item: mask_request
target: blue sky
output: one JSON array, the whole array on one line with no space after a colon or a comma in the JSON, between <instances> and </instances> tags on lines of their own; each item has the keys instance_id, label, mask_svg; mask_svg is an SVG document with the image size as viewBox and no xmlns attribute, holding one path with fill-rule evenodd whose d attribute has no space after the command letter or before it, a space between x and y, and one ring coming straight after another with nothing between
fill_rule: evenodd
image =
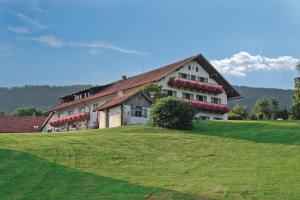
<instances>
[{"instance_id":1,"label":"blue sky","mask_svg":"<svg viewBox=\"0 0 300 200\"><path fill-rule=\"evenodd\" d=\"M12 86L45 84L52 85L87 84L103 84L118 79L124 74L130 76L162 66L186 57L201 53L216 66L216 67L232 84L262 87L293 88L293 79L296 75L294 68L300 57L300 0L254 0L250 1L230 0L188 0L184 1L158 0L145 1L135 0L68 0L64 1L58 0L45 1L39 0L0 0L0 86Z\"/></svg>"}]
</instances>

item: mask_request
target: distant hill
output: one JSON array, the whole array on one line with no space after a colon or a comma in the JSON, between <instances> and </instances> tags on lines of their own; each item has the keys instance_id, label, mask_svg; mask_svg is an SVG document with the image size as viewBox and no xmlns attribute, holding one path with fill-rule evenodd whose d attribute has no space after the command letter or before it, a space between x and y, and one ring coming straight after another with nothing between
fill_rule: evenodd
<instances>
[{"instance_id":1,"label":"distant hill","mask_svg":"<svg viewBox=\"0 0 300 200\"><path fill-rule=\"evenodd\" d=\"M46 110L50 106L58 103L58 98L67 94L80 90L84 88L90 87L90 85L83 85L61 86L46 86L34 86L14 87L10 88L0 87L0 111L3 111L8 114L15 110L16 108L21 107L26 107L30 106ZM265 97L276 97L279 101L282 106L288 107L291 103L291 98L293 90L274 89L262 88L257 88L241 86L234 86L241 94L244 98L237 100L230 101L230 105L232 106L238 103L246 105L249 110L251 109L257 99Z\"/></svg>"},{"instance_id":2,"label":"distant hill","mask_svg":"<svg viewBox=\"0 0 300 200\"><path fill-rule=\"evenodd\" d=\"M0 87L0 111L3 111L8 114L15 110L16 108L21 107L26 107L30 106L43 109L45 110L50 106L58 103L58 98L72 92L80 90L91 86L87 85L83 85L61 86L50 86L44 85L46 86L34 86L14 87L10 88Z\"/></svg>"},{"instance_id":3,"label":"distant hill","mask_svg":"<svg viewBox=\"0 0 300 200\"><path fill-rule=\"evenodd\" d=\"M279 101L281 107L285 107L287 108L292 104L292 100L293 90L278 89L272 88L260 88L241 86L235 86L235 89L240 93L243 98L229 101L229 105L232 107L238 103L242 105L246 105L249 112L251 110L257 99L263 98L274 97Z\"/></svg>"}]
</instances>

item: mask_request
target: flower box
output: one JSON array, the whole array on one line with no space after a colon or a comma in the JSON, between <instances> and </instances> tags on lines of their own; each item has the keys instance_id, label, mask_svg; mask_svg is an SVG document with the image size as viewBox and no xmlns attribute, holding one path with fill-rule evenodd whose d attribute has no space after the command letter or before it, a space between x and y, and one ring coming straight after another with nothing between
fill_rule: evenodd
<instances>
[{"instance_id":1,"label":"flower box","mask_svg":"<svg viewBox=\"0 0 300 200\"><path fill-rule=\"evenodd\" d=\"M168 85L171 87L179 87L188 88L192 90L199 90L216 94L220 94L224 92L224 90L222 86L217 84L208 83L200 82L192 80L183 79L183 78L174 77L170 79L169 78Z\"/></svg>"}]
</instances>

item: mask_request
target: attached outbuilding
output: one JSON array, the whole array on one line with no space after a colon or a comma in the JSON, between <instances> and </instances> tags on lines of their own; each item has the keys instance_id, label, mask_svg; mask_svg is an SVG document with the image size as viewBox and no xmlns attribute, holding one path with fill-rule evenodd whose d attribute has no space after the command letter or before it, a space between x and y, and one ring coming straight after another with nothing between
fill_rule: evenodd
<instances>
[{"instance_id":1,"label":"attached outbuilding","mask_svg":"<svg viewBox=\"0 0 300 200\"><path fill-rule=\"evenodd\" d=\"M113 98L109 100L97 109L99 116L99 128L108 128L120 126L124 125L137 124L143 124L147 123L149 116L150 109L152 102L149 96L142 92L136 92L132 93L124 94L120 92L119 96Z\"/></svg>"}]
</instances>

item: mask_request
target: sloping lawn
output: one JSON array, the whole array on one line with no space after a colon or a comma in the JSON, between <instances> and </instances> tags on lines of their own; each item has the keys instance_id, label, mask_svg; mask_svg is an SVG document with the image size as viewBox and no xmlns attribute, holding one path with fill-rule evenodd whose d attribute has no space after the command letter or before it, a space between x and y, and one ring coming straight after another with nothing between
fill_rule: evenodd
<instances>
[{"instance_id":1,"label":"sloping lawn","mask_svg":"<svg viewBox=\"0 0 300 200\"><path fill-rule=\"evenodd\" d=\"M0 134L0 199L129 199L264 199L300 199L300 122L211 121L195 122L195 130L183 132L143 126L132 126L101 130L92 130L73 133L35 134Z\"/></svg>"}]
</instances>

